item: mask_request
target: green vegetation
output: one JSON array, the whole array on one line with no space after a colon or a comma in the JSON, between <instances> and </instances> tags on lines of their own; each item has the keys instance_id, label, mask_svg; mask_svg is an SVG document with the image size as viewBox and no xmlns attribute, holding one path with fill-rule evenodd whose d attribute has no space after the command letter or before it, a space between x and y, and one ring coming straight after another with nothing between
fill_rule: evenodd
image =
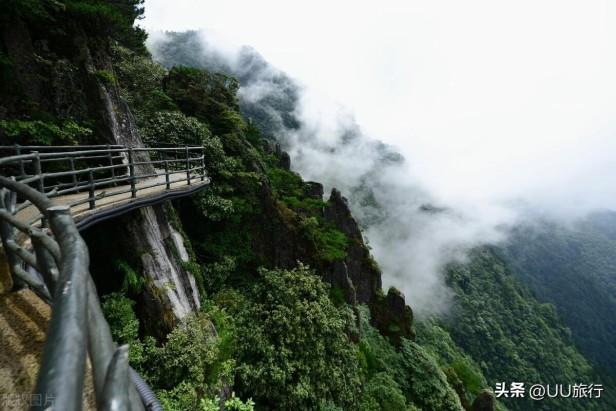
<instances>
[{"instance_id":1,"label":"green vegetation","mask_svg":"<svg viewBox=\"0 0 616 411\"><path fill-rule=\"evenodd\" d=\"M313 243L317 252L317 257L327 262L331 262L344 259L347 255L346 251L349 241L345 234L323 220L318 211L323 209L328 204L322 200L307 196L305 185L300 176L294 172L277 167L277 158L271 155L264 158L267 165L267 175L271 184L273 196L280 200L284 207L288 208L288 212L293 212L298 220L298 226L305 238Z\"/></svg>"},{"instance_id":2,"label":"green vegetation","mask_svg":"<svg viewBox=\"0 0 616 411\"><path fill-rule=\"evenodd\" d=\"M235 393L232 393L230 398L226 399L223 403L224 403L224 409L231 411L253 411L255 403L249 399L245 403L241 401L238 397L235 397ZM219 397L214 398L216 399L202 399L200 403L200 411L219 411L221 408L221 401Z\"/></svg>"},{"instance_id":3,"label":"green vegetation","mask_svg":"<svg viewBox=\"0 0 616 411\"><path fill-rule=\"evenodd\" d=\"M139 134L146 144L204 145L207 171L213 180L209 188L165 208L174 225L189 245L190 261L180 266L195 276L201 292L202 310L188 317L167 335L157 335L141 316L149 290L136 257L121 240L112 246L94 238L92 244L106 261L100 266L113 275L101 282L104 290L103 308L117 342L130 344L130 361L155 390L168 410L256 410L470 411L477 396L498 382L523 381L530 383L599 382L590 363L579 353L553 307L536 301L491 249L477 250L471 262L450 267L447 276L457 299L449 317L417 323L417 341L402 338L394 345L371 324L369 308L346 304L344 283L331 288L322 278L331 278L334 262L354 263L356 242L325 217L330 206L320 198L320 192L288 168L288 158L264 139L263 126L274 136L280 126L260 107L240 107L237 96L239 80L212 70L182 66L166 69L151 61L143 43L146 34L133 23L143 12L141 0L74 0L62 1L10 0L0 4L1 20L7 23L18 18L37 27L36 33L62 58L40 57L33 75L43 87L14 91L8 81L25 70L0 47L0 65L3 99L16 98L1 108L9 114L0 121L0 137L12 144L68 144L109 141L99 128L106 119L89 117L98 107L88 105L91 84L105 84L113 96L121 95L135 116ZM554 304L583 330L585 325L612 324L592 316L610 317L613 306L608 293L615 290L608 274L612 262L599 259L612 248L616 230L599 235L587 249L567 234L557 236L558 248L543 238L546 249L508 249L517 257L516 273L544 282L562 271L570 281L582 270L597 269L593 292L604 311L581 304L579 318L575 314L575 281L560 287L573 306L537 287L538 294ZM594 410L614 408L611 403L595 402L507 400L509 410L545 409ZM271 80L287 88L289 100L266 100L265 108L280 108L280 121L290 128L299 126L293 119L293 84L283 75ZM607 329L596 342L582 340L581 346L602 357L612 351ZM57 87L61 79L80 85L70 89L70 96L50 95L45 87ZM90 51L93 68L62 60L77 52ZM527 262L543 261L545 278L526 271ZM583 262L571 272L556 263L565 259ZM401 323L391 320L381 332L395 334ZM191 52L175 49L183 64L190 64ZM368 197L373 216L379 217L378 202ZM379 272L366 250L362 261ZM255 123L243 120L242 111L255 116ZM63 103L49 108L56 97ZM121 100L115 109L124 110Z\"/></svg>"},{"instance_id":4,"label":"green vegetation","mask_svg":"<svg viewBox=\"0 0 616 411\"><path fill-rule=\"evenodd\" d=\"M37 145L75 145L81 139L86 138L93 133L90 128L84 127L71 120L64 121L58 124L39 120L30 121L24 120L0 120L0 136L6 144Z\"/></svg>"},{"instance_id":5,"label":"green vegetation","mask_svg":"<svg viewBox=\"0 0 616 411\"><path fill-rule=\"evenodd\" d=\"M121 289L123 293L131 294L136 295L140 293L144 290L145 284L145 280L136 270L131 267L129 263L121 259L116 261L116 266L119 273L123 279L122 282L122 287Z\"/></svg>"},{"instance_id":6,"label":"green vegetation","mask_svg":"<svg viewBox=\"0 0 616 411\"><path fill-rule=\"evenodd\" d=\"M448 384L446 376L432 357L419 345L403 338L401 350L397 350L382 336L369 324L370 315L366 307L361 307L360 314L361 324L360 343L360 362L363 366L363 377L366 381L360 409L371 410L420 410L446 411L450 410L463 411L460 401L452 387Z\"/></svg>"},{"instance_id":7,"label":"green vegetation","mask_svg":"<svg viewBox=\"0 0 616 411\"><path fill-rule=\"evenodd\" d=\"M566 325L571 329L573 339L587 357L595 362L603 372L616 377L616 298L616 214L608 212L594 214L570 228L543 221L534 226L521 227L514 231L511 242L501 251L503 259L509 263L513 274L529 287L541 302L553 304Z\"/></svg>"},{"instance_id":8,"label":"green vegetation","mask_svg":"<svg viewBox=\"0 0 616 411\"><path fill-rule=\"evenodd\" d=\"M108 36L129 48L141 54L147 54L144 42L147 36L144 30L138 26L133 26L135 20L141 18L144 12L143 4L145 0L115 0L111 2L103 0L63 0L55 3L62 6L68 16L79 21L88 34L99 36Z\"/></svg>"},{"instance_id":9,"label":"green vegetation","mask_svg":"<svg viewBox=\"0 0 616 411\"><path fill-rule=\"evenodd\" d=\"M201 145L212 137L208 127L193 117L189 117L177 111L164 111L155 113L144 121L144 125L140 128L142 139L148 144L153 145L160 143L164 143L174 145Z\"/></svg>"},{"instance_id":10,"label":"green vegetation","mask_svg":"<svg viewBox=\"0 0 616 411\"><path fill-rule=\"evenodd\" d=\"M134 312L134 308L135 302L127 297L120 293L114 293L106 295L102 302L102 308L106 319L109 324L114 340L123 344L132 343L138 339L139 327L139 322ZM134 350L133 345L130 348L132 355Z\"/></svg>"},{"instance_id":11,"label":"green vegetation","mask_svg":"<svg viewBox=\"0 0 616 411\"><path fill-rule=\"evenodd\" d=\"M300 226L305 234L305 236L315 243L317 251L319 257L325 261L330 262L346 258L346 249L348 245L348 239L344 233L332 226L321 222L315 217L305 217L301 219Z\"/></svg>"},{"instance_id":12,"label":"green vegetation","mask_svg":"<svg viewBox=\"0 0 616 411\"><path fill-rule=\"evenodd\" d=\"M143 122L149 115L153 115L160 111L171 110L178 110L172 99L162 91L162 81L166 74L165 69L152 61L149 57L138 54L125 47L116 44L111 47L111 53L114 64L114 70L121 88L121 94L128 103L136 117L139 126L143 126Z\"/></svg>"},{"instance_id":13,"label":"green vegetation","mask_svg":"<svg viewBox=\"0 0 616 411\"><path fill-rule=\"evenodd\" d=\"M572 343L569 330L562 325L553 306L538 303L527 289L521 286L505 265L490 249L476 251L468 264L452 266L449 272L449 281L458 298L458 305L455 315L447 323L447 328L456 344L479 364L490 385L504 381L518 381L530 384L540 383L545 384L573 383L581 381L599 382L590 364ZM609 408L606 397L592 402L583 402L565 398L551 398L549 404L545 402L538 403L527 398L504 400L507 407L513 410L544 409L589 410L601 410Z\"/></svg>"},{"instance_id":14,"label":"green vegetation","mask_svg":"<svg viewBox=\"0 0 616 411\"><path fill-rule=\"evenodd\" d=\"M157 393L166 410L191 410L200 407L206 409L216 398L221 388L230 384L233 379L234 360L228 357L228 332L225 325L229 320L225 314L219 311L203 312L186 319L185 323L172 331L164 344L158 345L152 337L139 338L139 323L133 310L135 303L121 294L115 293L105 297L103 301L103 310L112 330L113 338L124 344L130 344L129 358L132 366L137 370L156 388ZM240 410L250 410L237 398L229 398L230 404Z\"/></svg>"},{"instance_id":15,"label":"green vegetation","mask_svg":"<svg viewBox=\"0 0 616 411\"><path fill-rule=\"evenodd\" d=\"M480 366L459 347L455 344L450 335L436 319L423 321L417 324L417 343L421 345L433 358L435 358L444 372L450 385L455 388L460 396L462 404L467 408L478 394L489 385L484 376Z\"/></svg>"},{"instance_id":16,"label":"green vegetation","mask_svg":"<svg viewBox=\"0 0 616 411\"><path fill-rule=\"evenodd\" d=\"M236 384L237 390L245 395L252 395L259 405L269 404L270 408L283 410L314 409L323 401L330 401L351 410L357 402L360 386L357 348L349 340L348 332L353 326L353 316L348 308L336 308L329 298L327 287L311 270L301 264L296 270L259 270L261 277L249 293L249 298L238 307L232 308L230 312L236 320L237 379Z\"/></svg>"},{"instance_id":17,"label":"green vegetation","mask_svg":"<svg viewBox=\"0 0 616 411\"><path fill-rule=\"evenodd\" d=\"M117 81L117 80L113 73L112 73L107 70L98 70L94 73L97 78L99 78L105 85L110 86L116 85Z\"/></svg>"},{"instance_id":18,"label":"green vegetation","mask_svg":"<svg viewBox=\"0 0 616 411\"><path fill-rule=\"evenodd\" d=\"M245 128L243 119L239 113L239 108L237 100L237 92L239 85L236 79L219 73L212 73L206 70L187 67L173 67L165 78L163 84L164 90L176 103L183 112L203 120L215 134L221 135Z\"/></svg>"},{"instance_id":19,"label":"green vegetation","mask_svg":"<svg viewBox=\"0 0 616 411\"><path fill-rule=\"evenodd\" d=\"M152 144L163 136L166 142L174 144L211 144L214 153L207 163L213 181L209 189L178 205L178 212L202 269L205 291L209 297L204 300L204 315L216 328L217 338L200 330L207 322L191 323L200 345L194 346L173 332L166 344L156 344L147 339L134 342L137 352L135 366L142 371L171 409L200 405L204 410L217 406L216 391L228 385L243 399L253 398L256 409L328 409L461 411L460 401L438 363L420 346L405 339L399 352L370 325L368 310L362 308L361 331L356 328L358 318L345 303L343 289L327 287L316 273L300 263L296 268L281 269L261 247L277 224L281 224L308 247L303 253L309 261L325 264L346 258L349 240L339 229L323 220L322 211L328 204L312 195L299 175L281 167L278 155L269 152L258 130L242 121L237 103L237 82L229 77L187 67L174 67L167 74L154 67L145 59L121 50L116 51L119 84L128 101L139 106L136 111L142 137ZM191 360L202 370L198 374L173 358L183 358L179 348L200 354ZM167 361L179 369L167 382L159 379L160 370L170 366ZM264 189L269 191L273 205L264 204ZM160 364L151 364L153 354Z\"/></svg>"}]
</instances>

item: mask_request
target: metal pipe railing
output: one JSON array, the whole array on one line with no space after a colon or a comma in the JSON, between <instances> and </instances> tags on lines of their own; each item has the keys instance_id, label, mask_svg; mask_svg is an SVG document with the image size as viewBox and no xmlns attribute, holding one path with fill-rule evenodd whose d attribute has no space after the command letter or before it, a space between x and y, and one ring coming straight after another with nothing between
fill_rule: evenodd
<instances>
[{"instance_id":1,"label":"metal pipe railing","mask_svg":"<svg viewBox=\"0 0 616 411\"><path fill-rule=\"evenodd\" d=\"M16 146L0 146L0 154L7 153L16 154L6 157L0 157L0 172L14 176L17 181L34 188L40 192L46 193L51 198L87 192L87 200L73 201L68 202L72 208L87 202L90 210L95 209L97 201L107 197L117 196L125 190L96 192L106 188L124 186L130 187L131 198L137 198L139 191L163 185L165 190L169 190L181 183L192 185L194 181L205 181L206 177L204 148L200 146L165 147L127 147L119 145L81 146ZM41 225L45 224L45 216L41 214ZM171 178L183 174L184 178ZM164 177L164 182L155 180Z\"/></svg>"},{"instance_id":2,"label":"metal pipe railing","mask_svg":"<svg viewBox=\"0 0 616 411\"><path fill-rule=\"evenodd\" d=\"M46 302L52 305L52 313L48 328L47 338L34 394L39 398L53 399L53 404L38 402L33 405L33 410L52 409L81 410L85 371L86 355L90 356L97 395L97 406L101 408L110 401L130 404L130 410L145 410L135 387L128 378L121 382L124 388L117 391L118 381L106 384L105 376L111 373L122 379L125 374L116 372L129 366L124 356L113 359L114 353L118 350L112 340L111 333L102 313L94 285L88 271L89 259L87 247L80 235L70 213L70 208L64 205L54 206L46 196L33 188L6 177L0 176L0 233L3 251L6 255L14 278L26 284ZM17 198L24 198L34 206L49 220L50 230L31 226L15 217ZM34 254L18 244L17 232L27 235L34 250ZM36 271L23 269L25 265L33 267Z\"/></svg>"},{"instance_id":3,"label":"metal pipe railing","mask_svg":"<svg viewBox=\"0 0 616 411\"><path fill-rule=\"evenodd\" d=\"M32 409L46 409L51 405L53 409L72 410L81 409L87 355L91 362L98 409L107 409L112 404L119 404L125 409L144 411L143 398L147 399L149 410L152 405L161 409L155 398L142 380L135 386L133 382L135 373L129 369L126 347L117 347L113 341L109 327L102 312L95 287L89 272L89 258L87 246L79 233L70 209L87 202L89 209L95 209L100 199L130 193L133 198L138 196L139 191L164 186L163 190L171 190L174 184L183 183L188 186L198 179L205 180L206 174L203 147L128 148L116 145L103 146L59 146L55 147L33 146L0 146L0 153L7 152L16 154L0 158L0 235L2 242L1 252L5 252L13 279L27 286L53 307L41 364L34 394L42 398L53 398L53 404L35 405ZM88 194L82 198L67 197L65 204L55 206L49 198L82 192L86 190ZM32 207L37 215L27 221L18 214ZM116 187L112 190L103 190L107 187Z\"/></svg>"}]
</instances>

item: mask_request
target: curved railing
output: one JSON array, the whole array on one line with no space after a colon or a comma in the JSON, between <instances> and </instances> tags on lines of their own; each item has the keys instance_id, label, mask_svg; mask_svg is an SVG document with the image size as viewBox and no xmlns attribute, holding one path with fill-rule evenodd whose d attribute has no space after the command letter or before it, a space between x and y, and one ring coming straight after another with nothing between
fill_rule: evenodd
<instances>
[{"instance_id":1,"label":"curved railing","mask_svg":"<svg viewBox=\"0 0 616 411\"><path fill-rule=\"evenodd\" d=\"M98 410L130 410L161 409L155 398L129 368L127 346L116 347L101 309L95 286L89 272L89 257L87 247L79 232L71 213L72 208L85 204L93 210L101 199L128 193L132 199L141 191L164 185L164 190L170 190L174 184L190 185L194 181L204 182L206 178L203 147L128 148L120 146L36 147L13 146L0 149L13 155L0 159L0 236L14 282L30 287L38 296L53 307L34 396L41 401L32 404L32 409L78 410L82 408L86 357L90 359ZM86 197L60 204L53 200L71 199L71 195L86 192ZM20 213L29 208L36 208L36 216L25 220Z\"/></svg>"},{"instance_id":2,"label":"curved railing","mask_svg":"<svg viewBox=\"0 0 616 411\"><path fill-rule=\"evenodd\" d=\"M124 201L127 197L136 198L139 192L147 192L160 187L169 190L175 187L206 181L205 159L203 146L135 148L116 145L80 146L16 146L0 146L0 174L13 176L16 181L31 186L51 199L58 197L66 197L62 204L68 205L74 212L76 208L94 210L97 206L97 202L103 202L107 205L113 203L114 197ZM44 224L44 214L28 215L28 223L33 224L42 219Z\"/></svg>"}]
</instances>

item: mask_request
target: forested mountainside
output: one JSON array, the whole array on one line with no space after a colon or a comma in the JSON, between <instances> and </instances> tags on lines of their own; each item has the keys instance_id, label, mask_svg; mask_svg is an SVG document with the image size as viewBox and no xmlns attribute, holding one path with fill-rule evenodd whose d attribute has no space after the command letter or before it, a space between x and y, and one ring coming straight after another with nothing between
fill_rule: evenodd
<instances>
[{"instance_id":1,"label":"forested mountainside","mask_svg":"<svg viewBox=\"0 0 616 411\"><path fill-rule=\"evenodd\" d=\"M559 254L568 252L562 243L552 244L551 254L541 249L551 243L546 238L528 237L521 227L514 231L509 247L477 249L472 253L470 263L451 265L447 271L448 282L456 295L454 307L450 315L417 323L417 341L432 355L446 372L455 370L455 376L447 375L453 387L464 386L467 393L478 393L482 387L494 387L496 382L521 381L531 383L540 381L555 384L565 381L591 381L611 386L611 377L602 369L612 356L606 352L615 346L608 341L615 335L610 325L613 310L602 304L603 297L593 302L593 296L613 295L608 287L598 294L585 295L592 285L587 289L581 285L585 278L579 269L575 269L577 282L565 281L589 307L584 314L562 311L559 301L545 297L532 281L520 274L520 258L514 258L514 248L521 247L552 268L544 272L544 266L525 256L525 269L537 276L547 272L557 278L572 261ZM289 143L289 135L304 126L297 114L301 88L284 73L271 66L253 49L243 46L234 58L224 55L199 32L171 33L156 38L150 45L157 61L168 67L180 64L225 71L240 80L240 109L265 135L286 147ZM586 226L594 230L594 242L580 237L587 250L576 254L584 256L586 265L593 264L593 270L605 285L613 269L609 262L616 254L610 247L614 232L605 220L601 225L595 217L595 224ZM380 203L370 194L370 175L349 190L353 200L350 205L361 226L367 228L378 223L387 212L387 205ZM601 402L550 399L542 402L516 399L503 400L509 409L526 410L532 409L563 410L612 409L616 403L613 394L607 390ZM386 146L373 142L373 147L380 152L381 166L403 162L402 157ZM585 348L584 340L604 339L600 345L604 351L596 356ZM587 332L570 321L578 316L595 325L598 332ZM536 282L551 293L562 293L562 287L553 287L555 279L547 282L538 277ZM347 144L351 145L359 130L348 130ZM423 210L429 215L440 212L438 208L427 206ZM569 296L563 298L571 308L579 304ZM468 408L468 399L461 395L462 403Z\"/></svg>"},{"instance_id":2,"label":"forested mountainside","mask_svg":"<svg viewBox=\"0 0 616 411\"><path fill-rule=\"evenodd\" d=\"M321 184L304 181L289 169L289 157L241 116L237 100L238 80L226 75L196 68L178 67L168 70L152 62L143 45L144 33L131 25L141 13L140 1L18 1L2 2L2 77L0 127L1 144L129 144L203 144L206 148L206 164L212 182L209 188L189 199L162 206L147 207L84 231L90 252L91 267L113 335L121 343L130 343L130 362L154 388L167 410L218 409L221 402L228 409L409 409L462 410L461 401L434 358L413 341L412 312L398 292L381 290L381 274L341 193L333 189L325 199ZM482 394L477 404L493 404L490 394Z\"/></svg>"},{"instance_id":3,"label":"forested mountainside","mask_svg":"<svg viewBox=\"0 0 616 411\"><path fill-rule=\"evenodd\" d=\"M92 227L82 233L91 253L91 270L102 298L104 310L117 342L130 344L130 363L152 385L167 410L242 410L422 410L426 411L553 410L608 410L616 408L609 398L532 401L512 398L498 403L491 392L496 382L559 383L599 383L592 365L580 354L554 308L538 302L511 272L507 262L489 247L476 250L469 263L450 266L448 278L457 297L451 316L416 322L403 296L395 288L383 292L380 265L371 255L360 227L370 227L386 209L376 201L347 202L345 195L371 199L365 184L348 193L333 189L327 195L319 182L305 181L292 168L290 157L285 151L285 131L302 126L294 114L299 90L287 76L273 69L250 48L234 67L201 51L192 33L170 37L163 66L153 62L144 45L145 33L132 25L142 12L140 0L9 0L0 4L0 141L4 144L197 144L206 146L206 164L212 183L207 190L163 206L148 207ZM247 88L255 76L281 86L283 92L275 95L250 93ZM384 163L402 162L402 157L376 141L370 147L379 152ZM427 218L438 210L426 207Z\"/></svg>"},{"instance_id":4,"label":"forested mountainside","mask_svg":"<svg viewBox=\"0 0 616 411\"><path fill-rule=\"evenodd\" d=\"M510 264L513 274L520 279L531 288L539 301L553 304L566 325L570 328L572 337L585 356L597 364L602 372L613 377L616 373L616 274L616 213L606 211L595 213L572 225L566 226L543 220L535 224L519 227L515 230L509 243L502 251L502 255Z\"/></svg>"}]
</instances>

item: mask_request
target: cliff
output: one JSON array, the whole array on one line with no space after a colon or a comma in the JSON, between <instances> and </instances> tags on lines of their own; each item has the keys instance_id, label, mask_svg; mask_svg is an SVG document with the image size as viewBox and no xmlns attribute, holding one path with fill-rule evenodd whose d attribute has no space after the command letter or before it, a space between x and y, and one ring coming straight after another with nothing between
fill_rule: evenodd
<instances>
[{"instance_id":1,"label":"cliff","mask_svg":"<svg viewBox=\"0 0 616 411\"><path fill-rule=\"evenodd\" d=\"M28 4L17 2L12 7L9 3L2 17L1 48L3 81L0 91L0 120L3 121L0 133L0 144L119 144L131 147L143 147L134 118L115 78L111 47L114 40L98 29L106 23L74 5L51 5L45 2ZM144 312L152 318L163 317L161 333L168 332L187 314L198 310L200 302L198 289L192 274L183 268L184 261L179 257L186 254L181 238L170 224L167 212L162 206L143 208L130 219L119 225L118 238L129 239L133 252L140 256L137 262L147 285L148 303ZM139 175L153 171L143 166L136 170ZM92 247L91 252L96 263L97 248ZM177 248L172 253L170 246Z\"/></svg>"},{"instance_id":2,"label":"cliff","mask_svg":"<svg viewBox=\"0 0 616 411\"><path fill-rule=\"evenodd\" d=\"M189 67L174 67L167 70L154 63L144 48L144 34L132 25L141 12L139 1L72 0L63 2L18 0L2 3L0 62L0 138L3 144L122 144L139 148L142 144L204 145L211 186L193 196L155 207L148 207L93 226L82 233L90 249L91 269L115 340L130 345L130 363L153 386L166 409L252 408L252 398L260 409L452 410L494 408L493 396L479 391L489 386L482 378L465 379L467 368L457 368L439 357L438 349L415 341L412 312L401 293L393 289L383 292L379 267L372 257L343 193L333 188L326 198L322 184L305 181L291 170L290 156L243 116L238 99L239 81L223 73ZM450 339L441 338L454 356L477 375L476 366ZM284 124L297 125L287 110ZM244 56L249 68L260 62ZM437 329L423 335L439 335Z\"/></svg>"}]
</instances>

